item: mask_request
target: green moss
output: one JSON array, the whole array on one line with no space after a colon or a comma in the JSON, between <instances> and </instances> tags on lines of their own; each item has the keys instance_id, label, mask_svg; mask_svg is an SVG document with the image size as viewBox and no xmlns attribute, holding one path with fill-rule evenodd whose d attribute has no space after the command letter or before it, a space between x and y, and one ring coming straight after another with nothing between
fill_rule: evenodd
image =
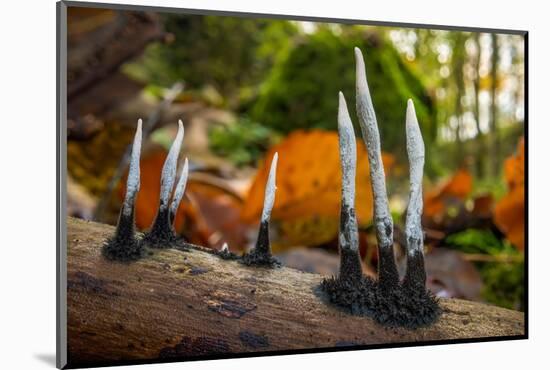
<instances>
[{"instance_id":1,"label":"green moss","mask_svg":"<svg viewBox=\"0 0 550 370\"><path fill-rule=\"evenodd\" d=\"M490 303L503 307L520 310L524 310L524 263L523 254L512 246L509 242L499 239L492 231L473 229L468 230L448 236L445 241L447 245L466 253L485 254L497 257L508 257L509 262L481 262L475 263L478 269L482 278L483 284L482 295L483 299Z\"/></svg>"},{"instance_id":2,"label":"green moss","mask_svg":"<svg viewBox=\"0 0 550 370\"><path fill-rule=\"evenodd\" d=\"M246 118L240 120L230 125L221 125L213 127L209 133L209 145L211 150L215 153L228 159L238 166L255 164L258 159L262 157L264 152L272 145L279 141L280 136L271 129L265 126L252 121Z\"/></svg>"},{"instance_id":3,"label":"green moss","mask_svg":"<svg viewBox=\"0 0 550 370\"><path fill-rule=\"evenodd\" d=\"M353 50L354 46L360 47L365 55L369 84L379 123L383 148L394 153L405 155L405 150L395 150L396 146L405 147L405 133L404 129L406 102L411 97L415 102L417 112L423 131L432 133L433 119L433 107L424 87L403 62L393 47L377 34L367 33L362 29L356 28L346 29L346 35L336 35L332 28L321 28L313 34L304 36L275 66L261 88L259 96L251 110L252 118L284 133L299 129L318 128L330 130L336 130L337 94L341 89L346 97L351 116L355 116L355 64ZM429 142L434 139L429 135L424 139Z\"/></svg>"},{"instance_id":4,"label":"green moss","mask_svg":"<svg viewBox=\"0 0 550 370\"><path fill-rule=\"evenodd\" d=\"M486 301L499 306L519 310L524 310L525 305L524 288L524 263L522 261L511 263L485 263L480 270L484 284L482 291L482 296Z\"/></svg>"},{"instance_id":5,"label":"green moss","mask_svg":"<svg viewBox=\"0 0 550 370\"><path fill-rule=\"evenodd\" d=\"M220 16L177 15L163 15L162 19L166 32L174 36L173 41L167 44L155 43L149 45L144 54L135 62L124 65L124 71L133 78L153 85L167 87L178 81L185 81L186 90L200 89L203 85L209 85L216 89L226 101L224 103L231 107L241 103L238 98L241 94L241 90L252 89L260 82L282 52L290 45L293 36L298 31L293 23L281 20L255 19L245 19L237 17Z\"/></svg>"}]
</instances>

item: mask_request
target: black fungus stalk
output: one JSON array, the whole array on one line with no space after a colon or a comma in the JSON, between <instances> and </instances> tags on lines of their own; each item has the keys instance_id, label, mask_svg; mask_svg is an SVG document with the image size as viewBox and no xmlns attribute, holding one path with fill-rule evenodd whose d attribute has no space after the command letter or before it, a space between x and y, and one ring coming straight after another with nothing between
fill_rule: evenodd
<instances>
[{"instance_id":1,"label":"black fungus stalk","mask_svg":"<svg viewBox=\"0 0 550 370\"><path fill-rule=\"evenodd\" d=\"M224 243L221 249L216 251L215 250L215 254L219 256L221 258L227 260L237 260L241 259L241 257L234 253L230 251L229 247L227 243Z\"/></svg>"},{"instance_id":2,"label":"black fungus stalk","mask_svg":"<svg viewBox=\"0 0 550 370\"><path fill-rule=\"evenodd\" d=\"M140 159L142 136L142 120L139 118L136 132L133 143L125 197L121 208L117 225L115 235L107 241L103 248L103 255L110 260L123 261L130 261L139 259L144 253L144 249L135 235L135 222L134 217L135 201L140 185Z\"/></svg>"},{"instance_id":3,"label":"black fungus stalk","mask_svg":"<svg viewBox=\"0 0 550 370\"><path fill-rule=\"evenodd\" d=\"M399 276L397 271L393 249L393 221L390 212L386 190L385 175L382 160L380 144L380 138L377 121L367 81L364 61L360 49L355 48L356 70L356 108L363 138L368 154L374 209L374 218L378 247L378 270L379 288L386 291L398 288Z\"/></svg>"},{"instance_id":4,"label":"black fungus stalk","mask_svg":"<svg viewBox=\"0 0 550 370\"><path fill-rule=\"evenodd\" d=\"M339 139L339 148L342 171L342 183L339 236L340 262L341 262L339 279L351 282L356 282L362 279L362 271L358 246L358 229L354 206L355 200L356 154L356 145L355 136L352 123L349 115L344 95L340 91L339 96L338 125Z\"/></svg>"},{"instance_id":5,"label":"black fungus stalk","mask_svg":"<svg viewBox=\"0 0 550 370\"><path fill-rule=\"evenodd\" d=\"M280 262L272 256L269 238L269 222L275 198L276 186L276 172L278 157L278 153L275 153L272 160L270 170L267 181L264 198L264 202L257 241L253 250L243 256L242 262L248 265L271 266L279 266Z\"/></svg>"},{"instance_id":6,"label":"black fungus stalk","mask_svg":"<svg viewBox=\"0 0 550 370\"><path fill-rule=\"evenodd\" d=\"M178 131L175 139L170 149L162 169L161 180L161 186L159 208L151 229L144 236L143 241L146 245L152 248L169 248L178 240L173 230L169 204L175 182L178 158L182 143L184 134L184 129L181 119L178 123Z\"/></svg>"}]
</instances>

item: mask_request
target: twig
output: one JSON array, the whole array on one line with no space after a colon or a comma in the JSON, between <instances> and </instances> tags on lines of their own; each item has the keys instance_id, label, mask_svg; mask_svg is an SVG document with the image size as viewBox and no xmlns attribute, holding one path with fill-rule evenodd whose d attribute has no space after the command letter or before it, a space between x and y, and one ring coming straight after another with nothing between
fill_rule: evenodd
<instances>
[{"instance_id":1,"label":"twig","mask_svg":"<svg viewBox=\"0 0 550 370\"><path fill-rule=\"evenodd\" d=\"M126 150L120 162L107 186L107 188L97 206L94 213L94 219L99 220L103 217L108 203L114 190L128 166L129 161L132 148L132 145L129 145ZM184 88L184 84L180 82L177 82L167 91L162 102L152 113L148 118L143 128L143 137L146 141L151 132L160 119L162 112L168 108Z\"/></svg>"}]
</instances>

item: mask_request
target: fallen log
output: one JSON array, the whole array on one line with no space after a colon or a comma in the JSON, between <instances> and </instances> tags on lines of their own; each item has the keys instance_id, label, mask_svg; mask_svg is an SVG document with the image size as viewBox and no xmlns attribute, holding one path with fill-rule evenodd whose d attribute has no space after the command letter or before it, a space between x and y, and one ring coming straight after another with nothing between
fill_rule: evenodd
<instances>
[{"instance_id":1,"label":"fallen log","mask_svg":"<svg viewBox=\"0 0 550 370\"><path fill-rule=\"evenodd\" d=\"M115 232L112 226L67 218L67 253L68 355L69 367L121 363L180 360L202 357L228 357L237 354L263 353L275 351L296 351L397 343L432 342L504 337L521 338L525 335L524 313L474 302L454 299L441 299L442 315L434 325L414 330L383 327L366 317L353 316L326 303L318 289L323 276L283 267L272 269L245 266L237 261L224 260L205 249L179 250L174 249L154 250L137 262L119 263L106 260L101 253L103 242Z\"/></svg>"}]
</instances>

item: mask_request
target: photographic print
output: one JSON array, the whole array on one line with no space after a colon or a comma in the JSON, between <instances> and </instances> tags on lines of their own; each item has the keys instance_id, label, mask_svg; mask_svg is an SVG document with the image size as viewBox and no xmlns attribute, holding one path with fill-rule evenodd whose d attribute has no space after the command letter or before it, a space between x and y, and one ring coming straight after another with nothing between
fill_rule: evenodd
<instances>
[{"instance_id":1,"label":"photographic print","mask_svg":"<svg viewBox=\"0 0 550 370\"><path fill-rule=\"evenodd\" d=\"M60 188L64 195L59 213L58 320L58 366L70 368L149 363L526 338L527 282L526 151L527 141L526 82L527 32L242 13L63 2L58 3L58 68Z\"/></svg>"}]
</instances>

